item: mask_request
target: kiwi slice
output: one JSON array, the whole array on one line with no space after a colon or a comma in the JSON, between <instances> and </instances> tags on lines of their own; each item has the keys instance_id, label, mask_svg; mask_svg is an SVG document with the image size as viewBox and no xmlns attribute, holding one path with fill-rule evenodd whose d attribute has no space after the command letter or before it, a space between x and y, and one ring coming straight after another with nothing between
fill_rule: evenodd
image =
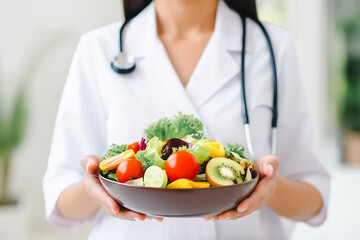
<instances>
[{"instance_id":1,"label":"kiwi slice","mask_svg":"<svg viewBox=\"0 0 360 240\"><path fill-rule=\"evenodd\" d=\"M232 160L225 158L212 158L207 165L206 170L206 178L209 183L213 186L224 186L231 185L239 183L242 183L243 181L240 174L242 169L239 163L236 162Z\"/></svg>"}]
</instances>

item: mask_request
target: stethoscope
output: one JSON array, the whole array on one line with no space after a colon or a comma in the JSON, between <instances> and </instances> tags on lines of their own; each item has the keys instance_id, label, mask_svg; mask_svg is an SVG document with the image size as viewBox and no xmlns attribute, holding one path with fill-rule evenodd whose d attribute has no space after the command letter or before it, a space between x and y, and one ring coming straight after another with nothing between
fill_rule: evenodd
<instances>
[{"instance_id":1,"label":"stethoscope","mask_svg":"<svg viewBox=\"0 0 360 240\"><path fill-rule=\"evenodd\" d=\"M243 29L242 36L241 66L241 83L242 89L241 93L242 101L242 114L246 140L248 149L251 159L254 157L251 139L249 124L250 124L248 110L247 105L245 85L245 60L246 38L246 17L251 19L259 26L263 33L267 42L268 47L270 54L272 71L273 73L273 103L271 111L272 111L271 132L271 154L275 156L277 141L276 143L277 133L277 128L278 108L277 104L278 100L277 83L277 75L275 59L272 44L269 36L267 31L262 23L257 19L247 16L241 16ZM120 29L119 34L119 54L115 56L111 64L112 69L116 72L122 74L126 74L130 73L134 71L136 67L135 58L123 51L123 47L122 40L123 32L126 26L130 21L131 19L124 22Z\"/></svg>"}]
</instances>

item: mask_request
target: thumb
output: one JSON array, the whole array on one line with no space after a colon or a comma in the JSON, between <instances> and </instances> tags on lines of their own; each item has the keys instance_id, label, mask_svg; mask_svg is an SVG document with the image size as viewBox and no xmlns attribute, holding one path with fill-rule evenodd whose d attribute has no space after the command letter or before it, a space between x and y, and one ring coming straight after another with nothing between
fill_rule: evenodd
<instances>
[{"instance_id":1,"label":"thumb","mask_svg":"<svg viewBox=\"0 0 360 240\"><path fill-rule=\"evenodd\" d=\"M275 156L268 155L266 156L261 157L255 161L255 170L259 172L260 176L271 176L277 171L279 164L278 158Z\"/></svg>"},{"instance_id":2,"label":"thumb","mask_svg":"<svg viewBox=\"0 0 360 240\"><path fill-rule=\"evenodd\" d=\"M99 163L103 160L98 156L94 155L86 155L81 161L81 165L84 171L89 174L94 174L97 172Z\"/></svg>"}]
</instances>

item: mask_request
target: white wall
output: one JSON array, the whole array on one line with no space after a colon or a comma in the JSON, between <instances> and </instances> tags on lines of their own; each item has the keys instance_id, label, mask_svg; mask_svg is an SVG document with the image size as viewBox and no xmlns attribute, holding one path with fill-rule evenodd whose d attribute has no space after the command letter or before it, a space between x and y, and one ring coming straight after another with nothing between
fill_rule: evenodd
<instances>
[{"instance_id":1,"label":"white wall","mask_svg":"<svg viewBox=\"0 0 360 240\"><path fill-rule=\"evenodd\" d=\"M327 100L328 96L328 78L327 74L328 70L328 33L328 16L329 12L328 1L324 0L293 0L286 1L287 17L286 21L288 26L295 34L297 40L299 56L306 90L308 95L309 103L314 119L315 134L322 148L326 143L327 134L328 110Z\"/></svg>"},{"instance_id":2,"label":"white wall","mask_svg":"<svg viewBox=\"0 0 360 240\"><path fill-rule=\"evenodd\" d=\"M37 63L42 55L47 55L41 63L29 88L29 98L30 122L26 138L14 157L11 172L11 176L13 195L19 198L20 202L18 208L10 207L0 207L0 239L4 240L25 239L41 239L43 234L47 232L55 232L54 237L58 239L84 239L89 228L85 227L70 233L63 233L50 227L44 216L44 205L41 184L47 162L54 122L59 100L66 77L72 55L81 34L97 27L111 23L122 19L122 8L120 0L81 0L73 1L67 0L57 1L35 0L30 1L24 0L0 1L0 79L1 99L9 108L15 89L20 83L19 77L23 75L22 71L25 64L35 56ZM49 239L44 235L43 239Z\"/></svg>"},{"instance_id":3,"label":"white wall","mask_svg":"<svg viewBox=\"0 0 360 240\"><path fill-rule=\"evenodd\" d=\"M334 156L338 156L332 150L331 155L328 148L329 142L329 130L328 93L328 63L329 63L327 51L329 42L328 37L329 24L328 17L329 12L328 1L324 0L318 0L314 1L308 0L263 0L258 2L260 13L260 17L264 20L272 22L281 26L289 30L294 33L296 41L300 64L301 71L309 104L313 119L313 124L315 132L315 136L320 146L321 156L325 164L338 161Z\"/></svg>"}]
</instances>

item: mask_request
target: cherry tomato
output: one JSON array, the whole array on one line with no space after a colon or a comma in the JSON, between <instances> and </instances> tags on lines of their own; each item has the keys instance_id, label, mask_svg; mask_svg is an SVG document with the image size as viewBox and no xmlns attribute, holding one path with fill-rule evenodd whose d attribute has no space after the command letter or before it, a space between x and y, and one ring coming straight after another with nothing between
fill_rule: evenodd
<instances>
[{"instance_id":1,"label":"cherry tomato","mask_svg":"<svg viewBox=\"0 0 360 240\"><path fill-rule=\"evenodd\" d=\"M192 180L194 179L198 172L199 165L195 157L191 153L183 151L179 151L174 153L170 155L165 164L165 170L167 175L171 182L173 182L178 179L184 178Z\"/></svg>"},{"instance_id":2,"label":"cherry tomato","mask_svg":"<svg viewBox=\"0 0 360 240\"><path fill-rule=\"evenodd\" d=\"M136 154L139 150L139 142L135 142L129 145L128 146L128 150L132 149L135 153Z\"/></svg>"},{"instance_id":3,"label":"cherry tomato","mask_svg":"<svg viewBox=\"0 0 360 240\"><path fill-rule=\"evenodd\" d=\"M141 162L134 158L132 158L124 161L119 165L116 172L116 176L119 182L124 183L131 179L131 178L135 178L135 179L143 177L144 173L143 168Z\"/></svg>"}]
</instances>

